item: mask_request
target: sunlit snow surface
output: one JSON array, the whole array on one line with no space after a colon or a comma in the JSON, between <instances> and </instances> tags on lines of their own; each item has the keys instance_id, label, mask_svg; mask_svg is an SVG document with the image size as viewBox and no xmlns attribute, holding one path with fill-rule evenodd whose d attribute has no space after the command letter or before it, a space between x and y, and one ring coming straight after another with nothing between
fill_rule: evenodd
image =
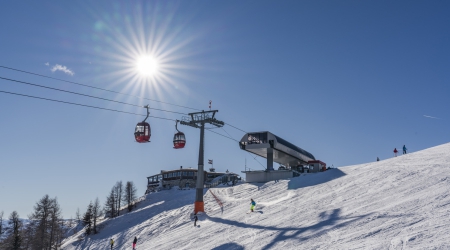
<instances>
[{"instance_id":1,"label":"sunlit snow surface","mask_svg":"<svg viewBox=\"0 0 450 250\"><path fill-rule=\"evenodd\" d=\"M232 187L215 188L210 190L224 203L223 210L208 190L204 197L206 214L199 216L198 227L194 227L191 217L196 190L172 190L149 194L135 211L105 222L104 226L100 233L80 240L77 234L65 241L62 249L107 249L109 238L116 240L115 249L130 249L135 236L138 237L137 250L150 249L450 249L450 143L433 148L381 161L335 169L321 173L304 175L295 178L262 184L242 184ZM256 211L248 214L251 197L257 202Z\"/></svg>"}]
</instances>

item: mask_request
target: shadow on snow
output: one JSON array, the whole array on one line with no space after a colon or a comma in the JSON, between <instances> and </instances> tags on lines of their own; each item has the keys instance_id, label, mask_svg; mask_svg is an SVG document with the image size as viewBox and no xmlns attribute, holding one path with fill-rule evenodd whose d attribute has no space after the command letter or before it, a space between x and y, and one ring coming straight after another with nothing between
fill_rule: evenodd
<instances>
[{"instance_id":1,"label":"shadow on snow","mask_svg":"<svg viewBox=\"0 0 450 250\"><path fill-rule=\"evenodd\" d=\"M245 248L243 246L239 245L236 243L225 243L225 244L218 246L214 248L211 249L213 250L244 250Z\"/></svg>"},{"instance_id":2,"label":"shadow on snow","mask_svg":"<svg viewBox=\"0 0 450 250\"><path fill-rule=\"evenodd\" d=\"M278 235L268 244L261 249L272 249L277 242L282 242L289 239L298 239L299 244L303 241L310 239L310 238L319 237L325 234L329 231L342 227L344 227L351 223L361 220L372 215L374 213L352 217L345 218L340 216L341 209L335 209L328 212L323 212L318 216L323 220L311 226L301 227L284 227L264 226L251 224L214 217L209 217L209 220L218 223L233 225L237 227L252 229L266 230L270 230L278 232ZM302 234L307 232L311 232L314 234L306 236L302 236ZM391 216L382 216L385 217L393 217Z\"/></svg>"}]
</instances>

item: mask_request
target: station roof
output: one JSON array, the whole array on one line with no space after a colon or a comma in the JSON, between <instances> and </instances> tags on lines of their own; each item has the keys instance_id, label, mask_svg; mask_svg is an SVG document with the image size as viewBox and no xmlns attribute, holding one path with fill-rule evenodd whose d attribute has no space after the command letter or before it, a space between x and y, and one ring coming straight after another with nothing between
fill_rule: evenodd
<instances>
[{"instance_id":1,"label":"station roof","mask_svg":"<svg viewBox=\"0 0 450 250\"><path fill-rule=\"evenodd\" d=\"M279 137L268 131L263 131L261 132L252 132L245 134L239 142L240 148L247 151L260 156L264 158L267 158L268 149L273 148L273 161L280 164L287 166L305 165L308 161L315 160L315 158L312 154L301 148Z\"/></svg>"}]
</instances>

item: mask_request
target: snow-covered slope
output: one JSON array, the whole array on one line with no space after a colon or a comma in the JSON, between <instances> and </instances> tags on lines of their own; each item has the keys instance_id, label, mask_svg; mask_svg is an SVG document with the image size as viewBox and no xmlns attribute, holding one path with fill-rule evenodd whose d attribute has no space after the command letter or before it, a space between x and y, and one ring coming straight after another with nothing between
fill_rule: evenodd
<instances>
[{"instance_id":1,"label":"snow-covered slope","mask_svg":"<svg viewBox=\"0 0 450 250\"><path fill-rule=\"evenodd\" d=\"M210 190L224 203L222 209L209 190L204 195L206 214L201 215L198 223L201 227L194 227L190 217L196 190L177 190L163 191L148 195L146 200L141 203L137 210L105 222L104 227L99 234L80 240L75 236L62 245L64 250L81 249L106 249L110 237L116 240L116 249L131 249L132 241L136 235L138 239L137 250L148 249L450 249L450 241L448 235L450 228L450 144L445 144L430 149L377 162L335 169L321 173L305 175L287 180L262 184L243 184L232 187L215 188ZM257 211L248 214L251 197L257 202Z\"/></svg>"}]
</instances>

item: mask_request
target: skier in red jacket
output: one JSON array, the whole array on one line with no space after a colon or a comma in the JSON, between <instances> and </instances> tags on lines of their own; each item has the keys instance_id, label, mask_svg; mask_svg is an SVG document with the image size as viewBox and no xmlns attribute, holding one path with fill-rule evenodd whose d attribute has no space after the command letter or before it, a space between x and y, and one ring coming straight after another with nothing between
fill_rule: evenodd
<instances>
[{"instance_id":1,"label":"skier in red jacket","mask_svg":"<svg viewBox=\"0 0 450 250\"><path fill-rule=\"evenodd\" d=\"M396 148L394 148L394 152L393 150L394 154L395 158L396 157L398 152Z\"/></svg>"}]
</instances>

